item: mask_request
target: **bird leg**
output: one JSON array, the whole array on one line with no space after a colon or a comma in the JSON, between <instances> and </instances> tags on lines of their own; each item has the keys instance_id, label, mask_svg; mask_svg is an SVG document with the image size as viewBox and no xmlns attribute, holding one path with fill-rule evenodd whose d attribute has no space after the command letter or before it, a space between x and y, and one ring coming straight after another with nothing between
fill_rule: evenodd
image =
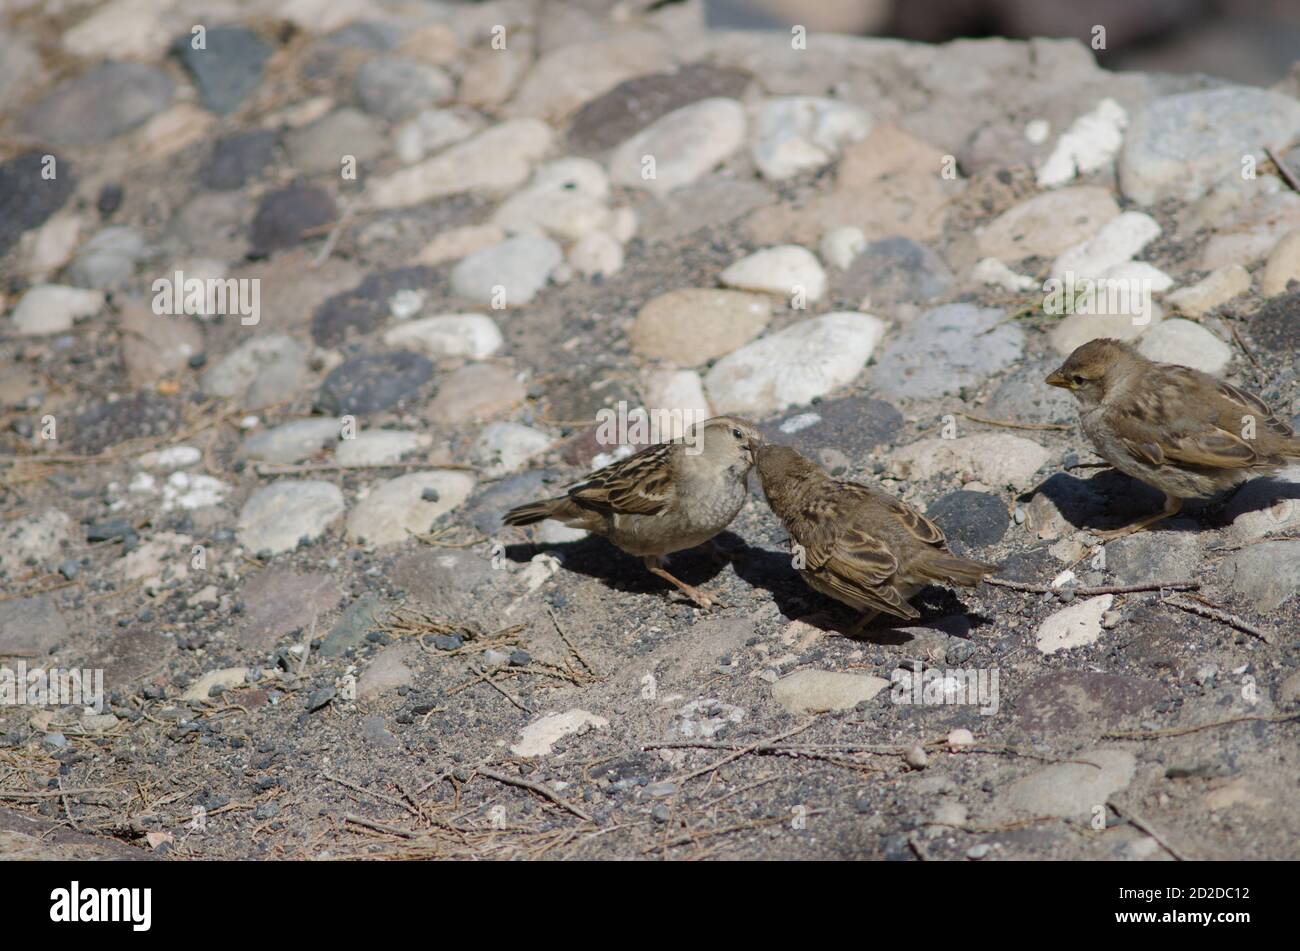
<instances>
[{"instance_id":1,"label":"bird leg","mask_svg":"<svg viewBox=\"0 0 1300 951\"><path fill-rule=\"evenodd\" d=\"M874 609L866 612L848 629L847 633L852 637L857 637L861 635L867 626L879 616L881 612Z\"/></svg>"},{"instance_id":2,"label":"bird leg","mask_svg":"<svg viewBox=\"0 0 1300 951\"><path fill-rule=\"evenodd\" d=\"M721 602L704 594L696 588L678 579L662 567L654 557L648 557L644 559L644 566L653 574L667 581L683 593L697 606L707 610L715 606L724 606Z\"/></svg>"},{"instance_id":3,"label":"bird leg","mask_svg":"<svg viewBox=\"0 0 1300 951\"><path fill-rule=\"evenodd\" d=\"M1184 500L1166 495L1165 506L1161 512L1121 528L1102 531L1090 529L1091 533L1106 541L1112 540L1139 532L1162 520L1177 514L1182 508Z\"/></svg>"}]
</instances>

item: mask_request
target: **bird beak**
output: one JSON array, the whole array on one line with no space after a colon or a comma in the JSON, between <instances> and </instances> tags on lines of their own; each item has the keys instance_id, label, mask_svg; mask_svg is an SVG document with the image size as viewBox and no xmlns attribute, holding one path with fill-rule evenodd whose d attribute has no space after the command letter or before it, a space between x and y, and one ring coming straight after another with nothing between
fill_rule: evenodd
<instances>
[{"instance_id":1,"label":"bird beak","mask_svg":"<svg viewBox=\"0 0 1300 951\"><path fill-rule=\"evenodd\" d=\"M1046 378L1045 382L1050 385L1069 389L1073 389L1073 387L1062 373L1058 370L1053 372Z\"/></svg>"}]
</instances>

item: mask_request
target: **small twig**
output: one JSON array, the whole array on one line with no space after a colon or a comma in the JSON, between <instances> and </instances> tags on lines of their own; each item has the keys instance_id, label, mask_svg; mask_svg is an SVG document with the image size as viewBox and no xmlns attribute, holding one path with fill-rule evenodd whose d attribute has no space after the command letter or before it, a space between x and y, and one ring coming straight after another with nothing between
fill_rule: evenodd
<instances>
[{"instance_id":1,"label":"small twig","mask_svg":"<svg viewBox=\"0 0 1300 951\"><path fill-rule=\"evenodd\" d=\"M593 818L584 811L561 798L557 792L542 783L503 773L483 767L477 767L476 773L507 785L511 785L530 790L540 795L585 821L594 822Z\"/></svg>"},{"instance_id":2,"label":"small twig","mask_svg":"<svg viewBox=\"0 0 1300 951\"><path fill-rule=\"evenodd\" d=\"M1111 809L1121 818L1125 820L1152 838L1175 859L1179 861L1186 861L1187 857L1174 848L1146 822L1135 814L1120 809L1114 802L1109 802Z\"/></svg>"},{"instance_id":3,"label":"small twig","mask_svg":"<svg viewBox=\"0 0 1300 951\"><path fill-rule=\"evenodd\" d=\"M382 833L408 839L415 838L414 834L408 831L377 822L349 813L344 816L345 821Z\"/></svg>"},{"instance_id":4,"label":"small twig","mask_svg":"<svg viewBox=\"0 0 1300 951\"><path fill-rule=\"evenodd\" d=\"M1103 733L1103 738L1134 739L1152 739L1185 735L1208 729L1245 722L1283 722L1300 718L1300 711L1286 714L1264 715L1247 715L1185 727L1169 728L1151 731L1132 731Z\"/></svg>"},{"instance_id":5,"label":"small twig","mask_svg":"<svg viewBox=\"0 0 1300 951\"><path fill-rule=\"evenodd\" d=\"M576 646L571 642L559 621L552 607L548 605L547 610L556 631L560 638L581 664L595 677L596 671L592 666L583 656Z\"/></svg>"},{"instance_id":6,"label":"small twig","mask_svg":"<svg viewBox=\"0 0 1300 951\"><path fill-rule=\"evenodd\" d=\"M68 822L74 830L80 831L74 818L72 812L68 795L64 790L62 777L58 777L57 781L59 788L62 803L68 818Z\"/></svg>"},{"instance_id":7,"label":"small twig","mask_svg":"<svg viewBox=\"0 0 1300 951\"><path fill-rule=\"evenodd\" d=\"M1067 587L1063 586L1053 587L1048 585L1020 582L996 578L984 578L985 582L992 585L1032 593L1049 593L1068 590L1079 596L1089 596L1105 594L1120 594L1149 591L1172 590L1194 590L1200 587L1199 581L1179 581L1151 582L1135 584L1092 587Z\"/></svg>"},{"instance_id":8,"label":"small twig","mask_svg":"<svg viewBox=\"0 0 1300 951\"><path fill-rule=\"evenodd\" d=\"M1273 163L1277 169L1280 175L1292 190L1300 194L1300 182L1286 163L1276 154L1272 148L1265 146L1264 152Z\"/></svg>"},{"instance_id":9,"label":"small twig","mask_svg":"<svg viewBox=\"0 0 1300 951\"><path fill-rule=\"evenodd\" d=\"M41 791L26 791L14 792L6 791L0 792L0 799L11 799L15 800L60 797L88 794L111 793L119 791L109 788L87 787L87 788L64 789Z\"/></svg>"},{"instance_id":10,"label":"small twig","mask_svg":"<svg viewBox=\"0 0 1300 951\"><path fill-rule=\"evenodd\" d=\"M973 421L989 425L1022 430L1036 430L1069 431L1072 427L1066 424L1042 423L1028 423L1000 420L965 411L959 411L961 415Z\"/></svg>"},{"instance_id":11,"label":"small twig","mask_svg":"<svg viewBox=\"0 0 1300 951\"><path fill-rule=\"evenodd\" d=\"M320 267L330 257L343 229L350 219L355 205L355 196L350 196L345 202L340 216L330 229L327 239L309 266L314 270Z\"/></svg>"},{"instance_id":12,"label":"small twig","mask_svg":"<svg viewBox=\"0 0 1300 951\"><path fill-rule=\"evenodd\" d=\"M496 690L510 702L519 709L527 713L531 714L533 711L513 696L497 683L493 681L487 672L471 665L471 669L474 673L478 674L480 679Z\"/></svg>"},{"instance_id":13,"label":"small twig","mask_svg":"<svg viewBox=\"0 0 1300 951\"><path fill-rule=\"evenodd\" d=\"M466 464L448 463L434 463L426 461L407 461L390 463L362 463L348 464L329 462L306 463L291 465L270 465L260 464L256 466L256 473L260 476L273 476L326 471L401 469L413 468L434 470L479 471L478 467Z\"/></svg>"},{"instance_id":14,"label":"small twig","mask_svg":"<svg viewBox=\"0 0 1300 951\"><path fill-rule=\"evenodd\" d=\"M679 787L692 779L711 772L750 753L788 738L807 729L814 723L816 719L809 719L784 732L741 748L711 763L688 773L672 781Z\"/></svg>"},{"instance_id":15,"label":"small twig","mask_svg":"<svg viewBox=\"0 0 1300 951\"><path fill-rule=\"evenodd\" d=\"M1238 329L1233 321L1229 320L1224 322L1226 322L1235 341L1256 370L1260 370L1260 365L1249 348L1248 348L1240 334Z\"/></svg>"},{"instance_id":16,"label":"small twig","mask_svg":"<svg viewBox=\"0 0 1300 951\"><path fill-rule=\"evenodd\" d=\"M1165 597L1160 599L1160 603L1169 605L1206 618L1218 621L1243 632L1259 638L1267 644L1273 644L1275 639L1273 635L1250 624L1237 616L1196 602L1174 597Z\"/></svg>"}]
</instances>

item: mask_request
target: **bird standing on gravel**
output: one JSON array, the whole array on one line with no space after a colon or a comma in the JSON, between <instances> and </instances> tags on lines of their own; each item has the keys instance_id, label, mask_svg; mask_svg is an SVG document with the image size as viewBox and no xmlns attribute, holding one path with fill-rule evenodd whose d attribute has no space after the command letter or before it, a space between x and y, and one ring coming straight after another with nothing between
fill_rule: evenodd
<instances>
[{"instance_id":1,"label":"bird standing on gravel","mask_svg":"<svg viewBox=\"0 0 1300 951\"><path fill-rule=\"evenodd\" d=\"M721 416L702 421L682 439L650 446L592 473L584 480L571 486L564 495L519 506L506 513L504 524L522 526L553 518L571 527L602 535L625 552L642 557L647 570L674 585L700 607L711 608L715 600L671 575L661 564L665 555L704 543L726 528L739 512L747 496L746 478L753 466L755 449L762 439L751 423L738 418Z\"/></svg>"},{"instance_id":2,"label":"bird standing on gravel","mask_svg":"<svg viewBox=\"0 0 1300 951\"><path fill-rule=\"evenodd\" d=\"M1152 361L1121 340L1101 338L1079 346L1045 382L1071 391L1079 404L1081 425L1099 455L1118 470L1163 492L1167 496L1163 511L1120 529L1092 532L1106 540L1134 533L1179 512L1185 499L1207 499L1241 484L1254 475L1274 471L1286 465L1286 459L1300 457L1300 442L1289 425L1277 417L1260 398L1190 367Z\"/></svg>"},{"instance_id":3,"label":"bird standing on gravel","mask_svg":"<svg viewBox=\"0 0 1300 951\"><path fill-rule=\"evenodd\" d=\"M766 445L759 448L756 465L770 508L783 522L795 545L795 566L804 581L815 590L865 613L853 630L856 634L882 612L910 620L921 615L907 601L930 582L974 587L997 566L956 556L945 549L945 535L935 524L901 500L866 485L835 480L816 464L788 446Z\"/></svg>"}]
</instances>

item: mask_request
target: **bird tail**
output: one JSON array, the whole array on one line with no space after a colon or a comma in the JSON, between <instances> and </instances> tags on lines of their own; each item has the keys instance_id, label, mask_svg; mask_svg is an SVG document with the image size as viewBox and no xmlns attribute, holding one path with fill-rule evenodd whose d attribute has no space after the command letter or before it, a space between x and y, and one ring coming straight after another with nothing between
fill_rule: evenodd
<instances>
[{"instance_id":1,"label":"bird tail","mask_svg":"<svg viewBox=\"0 0 1300 951\"><path fill-rule=\"evenodd\" d=\"M503 519L504 525L524 526L540 522L549 518L563 518L567 509L571 505L571 501L566 495L553 498L545 499L518 506L507 512Z\"/></svg>"},{"instance_id":2,"label":"bird tail","mask_svg":"<svg viewBox=\"0 0 1300 951\"><path fill-rule=\"evenodd\" d=\"M976 586L984 577L998 570L999 565L966 559L948 552L937 552L932 556L926 558L921 568L921 574L933 581L952 583L967 587Z\"/></svg>"}]
</instances>

